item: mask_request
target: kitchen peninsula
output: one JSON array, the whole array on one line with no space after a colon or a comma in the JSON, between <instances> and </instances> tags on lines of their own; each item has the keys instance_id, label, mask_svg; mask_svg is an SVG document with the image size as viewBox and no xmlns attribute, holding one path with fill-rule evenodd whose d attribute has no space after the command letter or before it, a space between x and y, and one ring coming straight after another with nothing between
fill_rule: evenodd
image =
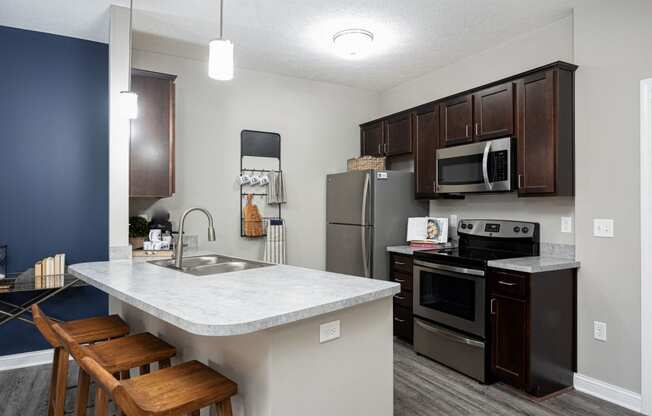
<instances>
[{"instance_id":1,"label":"kitchen peninsula","mask_svg":"<svg viewBox=\"0 0 652 416\"><path fill-rule=\"evenodd\" d=\"M399 292L399 284L283 265L277 265L235 272L203 276L197 276L151 264L141 259L76 264L70 267L70 273L110 295L110 312L120 314L135 332L148 331L177 347L179 362L197 359L218 370L238 383L240 392L233 400L234 414L239 416L278 415L352 415L369 414L391 416L393 407L393 375L392 296ZM320 344L320 325L338 320L341 325L341 338Z\"/></svg>"}]
</instances>

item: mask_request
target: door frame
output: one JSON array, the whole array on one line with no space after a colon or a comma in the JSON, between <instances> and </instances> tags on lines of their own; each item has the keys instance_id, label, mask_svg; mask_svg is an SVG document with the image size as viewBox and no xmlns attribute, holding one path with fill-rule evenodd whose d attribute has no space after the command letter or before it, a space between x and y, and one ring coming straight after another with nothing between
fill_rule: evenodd
<instances>
[{"instance_id":1,"label":"door frame","mask_svg":"<svg viewBox=\"0 0 652 416\"><path fill-rule=\"evenodd\" d=\"M652 79L641 80L640 113L640 149L641 235L641 378L641 412L648 415L652 415L652 259L650 255L652 251Z\"/></svg>"}]
</instances>

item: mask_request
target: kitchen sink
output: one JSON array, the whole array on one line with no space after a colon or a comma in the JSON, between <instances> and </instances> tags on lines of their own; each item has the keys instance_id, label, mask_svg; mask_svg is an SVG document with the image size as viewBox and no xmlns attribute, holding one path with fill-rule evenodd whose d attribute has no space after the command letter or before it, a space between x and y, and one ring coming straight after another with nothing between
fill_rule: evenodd
<instances>
[{"instance_id":1,"label":"kitchen sink","mask_svg":"<svg viewBox=\"0 0 652 416\"><path fill-rule=\"evenodd\" d=\"M171 259L150 261L149 263L159 266L179 271L197 276L203 276L265 267L274 265L272 264L247 260L232 257L217 255L207 255L201 256L184 257L182 263L182 267L178 269L175 265L175 260Z\"/></svg>"}]
</instances>

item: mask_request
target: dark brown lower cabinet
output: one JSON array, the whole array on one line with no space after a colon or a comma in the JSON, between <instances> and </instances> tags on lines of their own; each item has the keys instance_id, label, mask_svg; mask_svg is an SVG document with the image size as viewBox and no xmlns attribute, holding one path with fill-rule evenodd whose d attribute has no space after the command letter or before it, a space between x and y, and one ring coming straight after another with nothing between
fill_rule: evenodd
<instances>
[{"instance_id":1,"label":"dark brown lower cabinet","mask_svg":"<svg viewBox=\"0 0 652 416\"><path fill-rule=\"evenodd\" d=\"M390 280L401 284L401 292L394 296L394 336L395 336L411 343L413 342L413 304L412 283L413 279L412 272L413 259L412 256L390 253Z\"/></svg>"},{"instance_id":2,"label":"dark brown lower cabinet","mask_svg":"<svg viewBox=\"0 0 652 416\"><path fill-rule=\"evenodd\" d=\"M493 378L497 381L503 381L536 397L542 397L572 386L576 362L576 269L527 274L491 269L489 273L491 370Z\"/></svg>"}]
</instances>

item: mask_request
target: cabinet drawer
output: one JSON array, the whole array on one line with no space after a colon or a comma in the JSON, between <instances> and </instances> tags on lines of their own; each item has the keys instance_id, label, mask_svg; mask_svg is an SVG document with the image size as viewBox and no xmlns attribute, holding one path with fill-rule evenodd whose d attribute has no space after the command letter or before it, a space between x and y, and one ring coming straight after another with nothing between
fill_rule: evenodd
<instances>
[{"instance_id":1,"label":"cabinet drawer","mask_svg":"<svg viewBox=\"0 0 652 416\"><path fill-rule=\"evenodd\" d=\"M412 292L408 292L403 290L401 292L393 296L395 306L396 305L399 305L410 310L412 310L413 301L412 296Z\"/></svg>"},{"instance_id":2,"label":"cabinet drawer","mask_svg":"<svg viewBox=\"0 0 652 416\"><path fill-rule=\"evenodd\" d=\"M407 273L395 271L391 275L391 280L395 282L400 283L401 287L401 291L412 291L413 285L413 275Z\"/></svg>"},{"instance_id":3,"label":"cabinet drawer","mask_svg":"<svg viewBox=\"0 0 652 416\"><path fill-rule=\"evenodd\" d=\"M394 336L404 339L408 340L412 343L413 335L413 316L411 311L396 304L394 304L394 315L393 322L394 332Z\"/></svg>"},{"instance_id":4,"label":"cabinet drawer","mask_svg":"<svg viewBox=\"0 0 652 416\"><path fill-rule=\"evenodd\" d=\"M411 256L393 254L390 258L390 272L401 272L405 273L412 274L412 267L413 265Z\"/></svg>"},{"instance_id":5,"label":"cabinet drawer","mask_svg":"<svg viewBox=\"0 0 652 416\"><path fill-rule=\"evenodd\" d=\"M490 277L491 293L493 294L511 297L526 300L528 297L529 292L528 288L529 282L529 277L522 275L518 275L496 271L492 271Z\"/></svg>"}]
</instances>

